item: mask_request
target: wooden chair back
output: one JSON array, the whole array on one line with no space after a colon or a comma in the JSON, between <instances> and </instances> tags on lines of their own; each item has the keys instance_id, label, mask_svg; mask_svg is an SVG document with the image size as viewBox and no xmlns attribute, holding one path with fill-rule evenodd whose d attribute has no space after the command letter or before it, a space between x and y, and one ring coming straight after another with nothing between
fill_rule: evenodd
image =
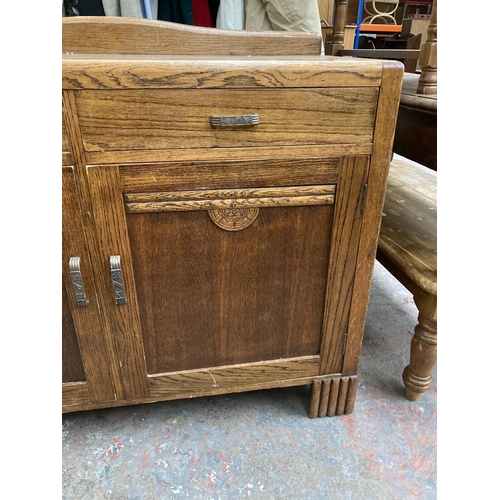
<instances>
[{"instance_id":1,"label":"wooden chair back","mask_svg":"<svg viewBox=\"0 0 500 500\"><path fill-rule=\"evenodd\" d=\"M76 16L62 18L62 53L93 54L173 55L194 55L243 56L250 55L254 56L319 55L321 51L321 38L318 33L309 32L232 30L198 27L163 21L133 18Z\"/></svg>"}]
</instances>

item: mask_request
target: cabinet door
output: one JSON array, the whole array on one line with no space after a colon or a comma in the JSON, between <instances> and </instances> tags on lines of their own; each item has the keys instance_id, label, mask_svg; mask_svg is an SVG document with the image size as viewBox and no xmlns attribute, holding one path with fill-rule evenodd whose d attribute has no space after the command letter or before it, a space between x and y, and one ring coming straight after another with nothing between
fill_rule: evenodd
<instances>
[{"instance_id":1,"label":"cabinet door","mask_svg":"<svg viewBox=\"0 0 500 500\"><path fill-rule=\"evenodd\" d=\"M341 374L344 336L346 332L362 217L361 206L368 163L367 157L288 160L234 161L208 165L194 162L128 166L104 165L88 167L89 186L100 243L99 265L110 268L109 297L105 300L116 328L119 362L125 369L123 378L129 385L127 397L165 399L304 383L321 374Z\"/></svg>"},{"instance_id":2,"label":"cabinet door","mask_svg":"<svg viewBox=\"0 0 500 500\"><path fill-rule=\"evenodd\" d=\"M107 402L115 399L115 385L110 362L113 358L103 336L99 314L99 310L90 259L81 218L75 181L73 167L66 165L63 169L62 184L62 227L63 233L62 244L62 370L63 410L69 411L82 405L88 405L94 402Z\"/></svg>"}]
</instances>

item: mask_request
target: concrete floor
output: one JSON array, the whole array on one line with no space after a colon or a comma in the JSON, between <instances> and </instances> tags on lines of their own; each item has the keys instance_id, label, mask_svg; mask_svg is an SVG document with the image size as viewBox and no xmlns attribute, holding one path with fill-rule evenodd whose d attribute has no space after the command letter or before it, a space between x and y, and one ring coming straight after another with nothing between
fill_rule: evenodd
<instances>
[{"instance_id":1,"label":"concrete floor","mask_svg":"<svg viewBox=\"0 0 500 500\"><path fill-rule=\"evenodd\" d=\"M307 416L310 390L308 386L263 391L67 414L62 417L62 494L66 500L91 499L135 500L164 499L227 500L249 498L284 500L306 500L433 499L437 498L437 405L436 368L433 387L417 403L404 400L401 374L409 359L409 346L418 314L410 294L376 262L359 371L359 385L354 412L346 416L311 419Z\"/></svg>"}]
</instances>

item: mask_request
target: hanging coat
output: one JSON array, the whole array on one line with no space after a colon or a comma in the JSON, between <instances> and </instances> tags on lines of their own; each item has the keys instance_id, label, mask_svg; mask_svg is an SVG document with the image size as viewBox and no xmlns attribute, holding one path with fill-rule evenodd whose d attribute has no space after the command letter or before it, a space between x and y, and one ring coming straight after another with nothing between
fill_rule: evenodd
<instances>
[{"instance_id":1,"label":"hanging coat","mask_svg":"<svg viewBox=\"0 0 500 500\"><path fill-rule=\"evenodd\" d=\"M192 4L191 0L158 0L158 19L161 20L190 25L194 25L193 16Z\"/></svg>"}]
</instances>

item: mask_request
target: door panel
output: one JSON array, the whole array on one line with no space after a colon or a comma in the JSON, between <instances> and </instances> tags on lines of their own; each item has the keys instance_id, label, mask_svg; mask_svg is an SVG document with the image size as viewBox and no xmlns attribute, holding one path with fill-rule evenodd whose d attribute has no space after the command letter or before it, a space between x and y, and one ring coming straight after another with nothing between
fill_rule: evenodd
<instances>
[{"instance_id":1,"label":"door panel","mask_svg":"<svg viewBox=\"0 0 500 500\"><path fill-rule=\"evenodd\" d=\"M63 283L62 292L62 329L63 333L62 338L62 383L73 382L84 382L86 379L77 338L76 331L73 320L71 309L64 285Z\"/></svg>"},{"instance_id":2,"label":"door panel","mask_svg":"<svg viewBox=\"0 0 500 500\"><path fill-rule=\"evenodd\" d=\"M318 354L321 332L333 207L328 206L261 208L255 220L245 229L234 231L223 230L213 222L206 210L166 213L127 214L127 218L148 372L156 373Z\"/></svg>"},{"instance_id":3,"label":"door panel","mask_svg":"<svg viewBox=\"0 0 500 500\"><path fill-rule=\"evenodd\" d=\"M115 399L115 380L110 368L114 354L106 343L102 331L97 295L95 289L91 263L82 220L73 168L68 166L63 168L62 187L62 211L63 215L62 228L63 322L62 326L63 370L63 406L67 405L111 401ZM71 257L79 259L78 266L81 275L74 286L74 265L70 270L70 261ZM70 386L74 382L79 382L79 386ZM76 391L79 397L74 397ZM83 382L87 387L82 387Z\"/></svg>"},{"instance_id":4,"label":"door panel","mask_svg":"<svg viewBox=\"0 0 500 500\"><path fill-rule=\"evenodd\" d=\"M178 384L187 377L201 391L223 391L219 385L210 386L215 367L219 376L231 378L230 387L249 386L260 373L268 381L314 376L318 374L341 374L343 347L347 331L358 244L362 221L362 204L369 163L368 157L343 157L329 160L336 181L332 184L281 185L277 177L273 185L255 188L209 188L170 191L158 189L153 176L142 165L143 179L134 174L142 191L133 191L123 185L119 165L89 165L87 173L100 249L94 263L103 270L97 274L107 281L100 286L108 291L100 300L113 335L127 399L168 398L190 394L190 384ZM109 269L110 256L120 256L120 279L126 300L117 301ZM282 359L287 372L278 377Z\"/></svg>"}]
</instances>

